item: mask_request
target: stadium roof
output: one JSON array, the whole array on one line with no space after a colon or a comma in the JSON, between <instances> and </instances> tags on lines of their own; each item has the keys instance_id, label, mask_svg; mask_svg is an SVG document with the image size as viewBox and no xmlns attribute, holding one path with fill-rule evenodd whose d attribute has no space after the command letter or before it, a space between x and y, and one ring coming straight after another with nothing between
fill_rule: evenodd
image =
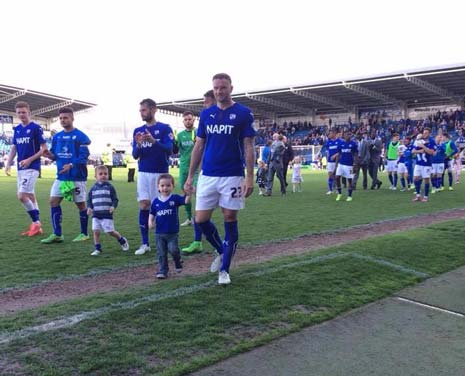
<instances>
[{"instance_id":1,"label":"stadium roof","mask_svg":"<svg viewBox=\"0 0 465 376\"><path fill-rule=\"evenodd\" d=\"M33 117L36 117L50 120L58 116L58 110L63 107L67 106L71 106L75 112L86 110L95 107L96 104L44 93L5 85L0 85L0 112L11 114L15 111L14 106L17 101L25 101L29 103Z\"/></svg>"},{"instance_id":2,"label":"stadium roof","mask_svg":"<svg viewBox=\"0 0 465 376\"><path fill-rule=\"evenodd\" d=\"M279 88L270 90L250 91L233 95L233 99L251 108L257 118L275 118L306 116L321 114L353 112L396 107L404 110L414 107L433 106L449 104L463 104L465 93L465 65L416 71L409 71L366 78ZM194 99L159 103L157 107L167 113L179 114L190 109L194 114L198 115L202 109L203 97Z\"/></svg>"}]
</instances>

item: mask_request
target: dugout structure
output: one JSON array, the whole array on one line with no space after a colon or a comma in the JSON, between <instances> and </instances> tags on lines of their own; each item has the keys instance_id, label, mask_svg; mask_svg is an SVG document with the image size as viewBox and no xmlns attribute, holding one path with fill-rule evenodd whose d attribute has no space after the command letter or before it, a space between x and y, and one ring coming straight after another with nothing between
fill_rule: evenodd
<instances>
[{"instance_id":1,"label":"dugout structure","mask_svg":"<svg viewBox=\"0 0 465 376\"><path fill-rule=\"evenodd\" d=\"M451 105L463 108L465 93L465 65L459 65L400 72L360 78L278 88L267 90L261 90L233 93L233 99L251 108L256 119L261 120L268 119L274 121L286 119L306 119L316 124L319 117L331 115L333 118L339 114L352 117L355 122L359 121L360 114L381 109L393 109L399 112L399 116L407 118L412 109L438 106ZM173 115L179 115L188 109L198 116L202 109L203 98L186 99L158 103L158 107L162 112ZM203 91L209 89L207 84Z\"/></svg>"},{"instance_id":2,"label":"dugout structure","mask_svg":"<svg viewBox=\"0 0 465 376\"><path fill-rule=\"evenodd\" d=\"M76 113L87 111L96 106L96 104L79 100L69 98L11 86L0 85L0 118L2 125L10 121L14 124L15 112L15 104L19 101L24 101L28 102L31 108L32 118L41 124L45 130L49 130L51 124L57 119L59 109L66 106L71 106Z\"/></svg>"}]
</instances>

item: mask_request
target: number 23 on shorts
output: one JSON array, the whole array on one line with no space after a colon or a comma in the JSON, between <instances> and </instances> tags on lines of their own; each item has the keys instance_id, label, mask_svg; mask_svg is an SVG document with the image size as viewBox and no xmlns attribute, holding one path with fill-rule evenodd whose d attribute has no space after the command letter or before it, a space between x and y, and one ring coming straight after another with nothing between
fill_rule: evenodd
<instances>
[{"instance_id":1,"label":"number 23 on shorts","mask_svg":"<svg viewBox=\"0 0 465 376\"><path fill-rule=\"evenodd\" d=\"M242 196L242 187L240 186L238 187L231 187L231 198L241 198Z\"/></svg>"}]
</instances>

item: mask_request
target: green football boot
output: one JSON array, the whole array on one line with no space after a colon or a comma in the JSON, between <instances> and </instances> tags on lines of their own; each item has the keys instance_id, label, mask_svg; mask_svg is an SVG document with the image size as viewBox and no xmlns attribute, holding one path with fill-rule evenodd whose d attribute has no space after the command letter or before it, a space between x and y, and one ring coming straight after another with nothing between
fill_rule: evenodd
<instances>
[{"instance_id":1,"label":"green football boot","mask_svg":"<svg viewBox=\"0 0 465 376\"><path fill-rule=\"evenodd\" d=\"M64 237L63 235L59 236L53 233L46 238L41 240L41 243L44 244L60 243L64 241Z\"/></svg>"}]
</instances>

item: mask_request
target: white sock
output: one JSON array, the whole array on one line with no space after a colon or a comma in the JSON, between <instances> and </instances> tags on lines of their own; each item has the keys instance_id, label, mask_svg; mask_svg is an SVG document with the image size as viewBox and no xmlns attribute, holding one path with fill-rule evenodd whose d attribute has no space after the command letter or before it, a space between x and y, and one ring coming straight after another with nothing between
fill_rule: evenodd
<instances>
[{"instance_id":1,"label":"white sock","mask_svg":"<svg viewBox=\"0 0 465 376\"><path fill-rule=\"evenodd\" d=\"M36 209L33 202L29 199L25 202L22 202L22 204L26 211L28 212Z\"/></svg>"}]
</instances>

